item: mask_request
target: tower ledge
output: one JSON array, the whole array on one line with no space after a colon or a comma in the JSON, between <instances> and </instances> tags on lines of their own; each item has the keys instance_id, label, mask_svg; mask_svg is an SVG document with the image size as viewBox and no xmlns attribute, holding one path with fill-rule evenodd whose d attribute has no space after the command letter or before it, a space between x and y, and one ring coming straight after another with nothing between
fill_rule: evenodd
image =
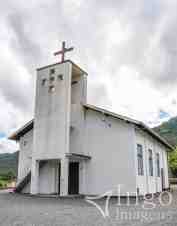
<instances>
[{"instance_id":1,"label":"tower ledge","mask_svg":"<svg viewBox=\"0 0 177 226\"><path fill-rule=\"evenodd\" d=\"M73 70L77 73L81 73L87 75L88 75L88 73L72 61L70 60L66 60L63 62L56 63L41 67L36 69L38 71L42 70L46 68L54 67L54 66L66 63L68 63L68 62L72 64Z\"/></svg>"}]
</instances>

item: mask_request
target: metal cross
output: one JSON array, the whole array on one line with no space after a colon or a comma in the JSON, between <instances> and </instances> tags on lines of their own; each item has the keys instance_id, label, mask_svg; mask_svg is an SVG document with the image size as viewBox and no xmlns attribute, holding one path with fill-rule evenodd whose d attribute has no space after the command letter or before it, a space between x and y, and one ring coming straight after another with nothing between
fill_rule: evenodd
<instances>
[{"instance_id":1,"label":"metal cross","mask_svg":"<svg viewBox=\"0 0 177 226\"><path fill-rule=\"evenodd\" d=\"M73 47L67 48L65 46L66 44L64 40L62 43L62 50L59 51L54 53L55 57L57 55L61 55L61 62L62 64L65 60L65 53L73 50L74 48Z\"/></svg>"}]
</instances>

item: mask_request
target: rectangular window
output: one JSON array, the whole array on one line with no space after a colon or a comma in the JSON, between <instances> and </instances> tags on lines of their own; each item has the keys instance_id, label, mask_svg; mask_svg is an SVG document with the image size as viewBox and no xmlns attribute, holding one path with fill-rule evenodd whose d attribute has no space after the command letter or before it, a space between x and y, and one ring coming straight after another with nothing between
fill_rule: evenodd
<instances>
[{"instance_id":1,"label":"rectangular window","mask_svg":"<svg viewBox=\"0 0 177 226\"><path fill-rule=\"evenodd\" d=\"M138 144L137 145L137 155L138 169L138 175L144 175L143 164L143 150L142 145Z\"/></svg>"},{"instance_id":2,"label":"rectangular window","mask_svg":"<svg viewBox=\"0 0 177 226\"><path fill-rule=\"evenodd\" d=\"M149 152L149 176L153 176L153 156L152 151L150 148L148 152Z\"/></svg>"},{"instance_id":3,"label":"rectangular window","mask_svg":"<svg viewBox=\"0 0 177 226\"><path fill-rule=\"evenodd\" d=\"M156 155L156 164L157 170L156 168L157 172L157 177L160 177L160 157L158 152Z\"/></svg>"}]
</instances>

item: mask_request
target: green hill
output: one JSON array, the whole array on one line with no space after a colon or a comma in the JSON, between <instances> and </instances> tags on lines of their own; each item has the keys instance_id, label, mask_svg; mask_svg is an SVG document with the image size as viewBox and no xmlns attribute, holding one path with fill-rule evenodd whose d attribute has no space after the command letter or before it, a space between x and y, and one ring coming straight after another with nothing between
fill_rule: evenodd
<instances>
[{"instance_id":1,"label":"green hill","mask_svg":"<svg viewBox=\"0 0 177 226\"><path fill-rule=\"evenodd\" d=\"M154 128L154 130L167 140L168 142L174 146L177 146L177 117L173 117L175 118L172 118L168 121L163 123L159 126Z\"/></svg>"},{"instance_id":2,"label":"green hill","mask_svg":"<svg viewBox=\"0 0 177 226\"><path fill-rule=\"evenodd\" d=\"M0 154L0 175L4 175L10 172L13 172L14 175L17 176L18 158L18 152L13 152L15 153L4 153Z\"/></svg>"}]
</instances>

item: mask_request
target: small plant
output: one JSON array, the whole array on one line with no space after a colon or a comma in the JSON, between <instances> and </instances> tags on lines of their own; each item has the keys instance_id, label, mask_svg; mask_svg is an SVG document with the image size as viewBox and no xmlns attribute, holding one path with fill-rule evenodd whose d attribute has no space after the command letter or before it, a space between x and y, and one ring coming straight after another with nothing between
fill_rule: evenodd
<instances>
[{"instance_id":1,"label":"small plant","mask_svg":"<svg viewBox=\"0 0 177 226\"><path fill-rule=\"evenodd\" d=\"M3 184L0 180L0 189L4 188L3 187Z\"/></svg>"},{"instance_id":2,"label":"small plant","mask_svg":"<svg viewBox=\"0 0 177 226\"><path fill-rule=\"evenodd\" d=\"M168 162L169 160L169 166L174 176L177 177L177 147L173 152L169 153L169 157Z\"/></svg>"}]
</instances>

